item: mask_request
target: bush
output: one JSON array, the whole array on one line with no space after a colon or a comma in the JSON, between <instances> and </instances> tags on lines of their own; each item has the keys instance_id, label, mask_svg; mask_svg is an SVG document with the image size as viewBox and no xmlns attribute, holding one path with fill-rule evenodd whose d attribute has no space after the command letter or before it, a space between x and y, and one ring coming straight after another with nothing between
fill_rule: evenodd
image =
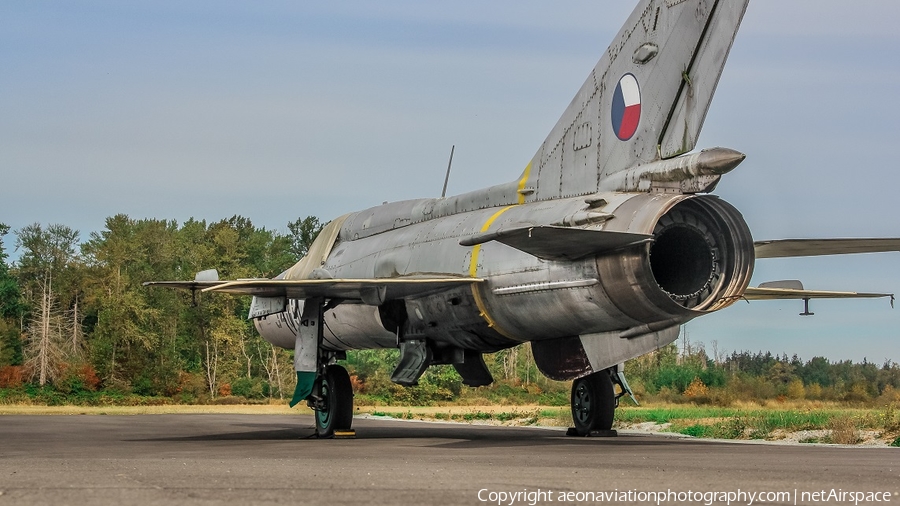
<instances>
[{"instance_id":1,"label":"bush","mask_svg":"<svg viewBox=\"0 0 900 506\"><path fill-rule=\"evenodd\" d=\"M0 369L0 388L20 388L24 383L24 368L21 366L7 366Z\"/></svg>"},{"instance_id":2,"label":"bush","mask_svg":"<svg viewBox=\"0 0 900 506\"><path fill-rule=\"evenodd\" d=\"M709 399L709 403L716 406L729 407L733 405L735 400L733 394L729 391L727 387L721 387L719 388L710 389Z\"/></svg>"},{"instance_id":3,"label":"bush","mask_svg":"<svg viewBox=\"0 0 900 506\"><path fill-rule=\"evenodd\" d=\"M710 402L710 390L699 377L695 377L683 394L686 398L699 404L705 404Z\"/></svg>"},{"instance_id":4,"label":"bush","mask_svg":"<svg viewBox=\"0 0 900 506\"><path fill-rule=\"evenodd\" d=\"M817 383L814 383L805 387L805 394L806 398L814 400L823 400L823 390L822 386Z\"/></svg>"},{"instance_id":5,"label":"bush","mask_svg":"<svg viewBox=\"0 0 900 506\"><path fill-rule=\"evenodd\" d=\"M831 442L838 444L855 444L859 442L859 434L853 419L848 416L838 416L831 419L826 426L831 430Z\"/></svg>"},{"instance_id":6,"label":"bush","mask_svg":"<svg viewBox=\"0 0 900 506\"><path fill-rule=\"evenodd\" d=\"M716 433L719 438L730 439L743 439L747 437L748 433L752 434L753 432L750 421L746 418L742 416L738 416L731 419L717 429Z\"/></svg>"},{"instance_id":7,"label":"bush","mask_svg":"<svg viewBox=\"0 0 900 506\"><path fill-rule=\"evenodd\" d=\"M894 404L900 404L900 391L895 390L891 385L887 385L882 392L875 401L877 405L888 406ZM2 382L1 378L0 382Z\"/></svg>"},{"instance_id":8,"label":"bush","mask_svg":"<svg viewBox=\"0 0 900 506\"><path fill-rule=\"evenodd\" d=\"M653 382L658 390L662 390L664 388L668 388L674 390L678 393L683 393L698 375L696 372L687 368L675 365L671 366L666 366L659 369Z\"/></svg>"},{"instance_id":9,"label":"bush","mask_svg":"<svg viewBox=\"0 0 900 506\"><path fill-rule=\"evenodd\" d=\"M753 401L771 399L776 396L776 391L775 386L763 378L744 375L735 375L731 379L728 384L727 388L733 399L743 401Z\"/></svg>"},{"instance_id":10,"label":"bush","mask_svg":"<svg viewBox=\"0 0 900 506\"><path fill-rule=\"evenodd\" d=\"M232 388L230 383L224 382L226 383L221 383L218 387L217 392L219 396L224 397L228 397L232 396Z\"/></svg>"},{"instance_id":11,"label":"bush","mask_svg":"<svg viewBox=\"0 0 900 506\"><path fill-rule=\"evenodd\" d=\"M101 381L92 365L86 363L77 366L65 368L62 377L53 384L57 390L66 394L78 394L86 392L96 392Z\"/></svg>"},{"instance_id":12,"label":"bush","mask_svg":"<svg viewBox=\"0 0 900 506\"><path fill-rule=\"evenodd\" d=\"M209 394L206 385L206 380L202 375L193 373L184 372L180 372L178 376L178 386L176 390L176 393L181 395L182 398L196 398Z\"/></svg>"},{"instance_id":13,"label":"bush","mask_svg":"<svg viewBox=\"0 0 900 506\"><path fill-rule=\"evenodd\" d=\"M236 396L240 396L249 399L265 399L270 386L263 380L256 378L250 378L242 377L231 382L231 393Z\"/></svg>"},{"instance_id":14,"label":"bush","mask_svg":"<svg viewBox=\"0 0 900 506\"><path fill-rule=\"evenodd\" d=\"M871 398L863 383L854 383L848 392L844 396L844 400L848 402L863 403L871 400Z\"/></svg>"},{"instance_id":15,"label":"bush","mask_svg":"<svg viewBox=\"0 0 900 506\"><path fill-rule=\"evenodd\" d=\"M786 390L786 394L787 398L794 399L801 399L805 398L806 394L806 390L803 383L801 379L793 379L788 385Z\"/></svg>"},{"instance_id":16,"label":"bush","mask_svg":"<svg viewBox=\"0 0 900 506\"><path fill-rule=\"evenodd\" d=\"M900 431L900 411L897 410L897 404L891 403L878 415L878 419L873 426L879 426L883 429L889 432L896 432Z\"/></svg>"},{"instance_id":17,"label":"bush","mask_svg":"<svg viewBox=\"0 0 900 506\"><path fill-rule=\"evenodd\" d=\"M437 367L432 367L428 368L422 378L422 382L432 385L438 389L449 391L451 398L455 398L459 396L463 387L462 383L462 379L452 366L441 366Z\"/></svg>"},{"instance_id":18,"label":"bush","mask_svg":"<svg viewBox=\"0 0 900 506\"><path fill-rule=\"evenodd\" d=\"M136 378L132 381L131 388L132 393L143 396L150 396L156 393L152 379L143 375Z\"/></svg>"}]
</instances>

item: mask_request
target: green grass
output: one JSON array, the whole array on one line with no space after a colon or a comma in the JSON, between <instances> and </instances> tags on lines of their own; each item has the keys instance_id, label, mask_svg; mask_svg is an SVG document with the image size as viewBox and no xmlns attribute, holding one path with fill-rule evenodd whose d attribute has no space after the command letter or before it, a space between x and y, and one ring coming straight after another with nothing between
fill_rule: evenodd
<instances>
[{"instance_id":1,"label":"green grass","mask_svg":"<svg viewBox=\"0 0 900 506\"><path fill-rule=\"evenodd\" d=\"M836 437L808 438L801 442L812 443L828 443L835 442L850 443L857 438L859 429L868 428L892 435L900 431L900 414L894 406L878 409L855 409L838 407L810 409L794 408L727 408L696 406L668 406L664 407L624 407L617 410L616 421L624 425L648 422L671 425L665 430L700 438L737 439L770 439L779 437L778 432L795 432L805 430L830 430ZM900 438L893 443L900 446Z\"/></svg>"},{"instance_id":2,"label":"green grass","mask_svg":"<svg viewBox=\"0 0 900 506\"><path fill-rule=\"evenodd\" d=\"M893 434L888 428L895 424L897 412L889 410L864 410L835 407L816 409L782 408L730 408L699 406L663 406L659 407L622 407L617 411L616 422L618 426L647 422L671 425L665 430L700 438L733 439L770 439L779 437L778 431L786 433L804 430L834 430L837 421L851 434L855 428L869 427L880 424L885 432ZM483 421L500 423L515 422L523 425L544 424L565 426L572 423L568 408L514 409L494 412L479 408L468 411L405 412L388 412L375 410L372 414L404 419L417 418L469 422ZM811 438L804 442L832 442L830 435L815 440Z\"/></svg>"},{"instance_id":3,"label":"green grass","mask_svg":"<svg viewBox=\"0 0 900 506\"><path fill-rule=\"evenodd\" d=\"M93 391L80 390L67 393L61 392L49 386L41 387L35 385L28 384L15 388L0 388L0 405L31 404L51 406L152 406L174 404L174 400L168 397L145 396L129 393L124 393L111 390Z\"/></svg>"},{"instance_id":4,"label":"green grass","mask_svg":"<svg viewBox=\"0 0 900 506\"><path fill-rule=\"evenodd\" d=\"M674 422L680 420L694 420L706 418L713 418L734 417L746 412L745 410L730 408L687 406L679 406L677 407L661 407L657 408L637 407L620 407L616 413L616 420L625 423L636 423L653 422L661 424Z\"/></svg>"},{"instance_id":5,"label":"green grass","mask_svg":"<svg viewBox=\"0 0 900 506\"><path fill-rule=\"evenodd\" d=\"M688 407L640 408L620 408L616 414L616 420L625 423L632 423L653 422L661 424L668 423L678 423L685 420L691 421L695 420L728 418L735 419L739 418L752 420L754 425L760 428L794 430L821 428L830 420L836 416L847 414L847 410L794 410L746 409L710 407Z\"/></svg>"},{"instance_id":6,"label":"green grass","mask_svg":"<svg viewBox=\"0 0 900 506\"><path fill-rule=\"evenodd\" d=\"M696 425L691 425L678 430L679 433L690 436L694 437L703 438L710 438L715 437L714 431L713 427L703 425L695 424Z\"/></svg>"},{"instance_id":7,"label":"green grass","mask_svg":"<svg viewBox=\"0 0 900 506\"><path fill-rule=\"evenodd\" d=\"M725 407L685 404L673 404L642 406L623 405L616 412L616 427L626 428L630 425L647 422L670 425L665 430L700 438L737 439L778 439L784 433L806 430L826 430L825 435L803 439L803 443L833 443L852 444L858 440L862 429L875 430L894 447L900 447L900 409L895 405L869 409L853 408L838 404L789 403L763 406L754 404ZM48 388L25 385L18 388L0 390L0 406L81 406L87 408L108 408L124 406L146 407L175 405L222 404L251 404L259 402L236 397L208 399L153 397L113 391L92 392L83 390L64 393ZM399 419L428 419L465 422L482 421L507 424L528 425L538 424L568 426L572 423L569 406L533 407L510 405L495 410L490 406L461 405L420 409L402 403L379 408L371 413L376 416L388 416Z\"/></svg>"},{"instance_id":8,"label":"green grass","mask_svg":"<svg viewBox=\"0 0 900 506\"><path fill-rule=\"evenodd\" d=\"M789 433L806 430L828 430L825 436L804 439L804 443L834 443L851 444L858 439L860 429L876 430L893 438L900 432L900 410L890 406L876 409L864 409L835 406L802 407L792 406L768 407L753 406L741 407L721 407L685 405L646 406L622 406L616 412L616 427L625 428L631 424L650 422L669 425L665 430L700 438L733 439L777 439ZM568 407L518 408L495 411L483 408L464 411L466 407L458 406L444 409L397 412L374 411L373 415L384 415L404 419L418 418L467 422L483 421L527 425L538 424L565 426L572 424Z\"/></svg>"},{"instance_id":9,"label":"green grass","mask_svg":"<svg viewBox=\"0 0 900 506\"><path fill-rule=\"evenodd\" d=\"M672 425L669 429L670 431L696 437L705 438L728 439L762 439L760 432L749 425L746 418L738 416L724 421L710 424L685 423L677 423Z\"/></svg>"},{"instance_id":10,"label":"green grass","mask_svg":"<svg viewBox=\"0 0 900 506\"><path fill-rule=\"evenodd\" d=\"M374 410L370 413L374 416L383 416L401 419L425 419L446 420L463 422L484 421L494 421L502 423L517 420L526 425L534 424L546 413L553 417L558 415L557 410L528 410L520 411L514 408L513 410L499 412L476 410L461 412L442 411L413 413L412 411L402 412L395 412Z\"/></svg>"},{"instance_id":11,"label":"green grass","mask_svg":"<svg viewBox=\"0 0 900 506\"><path fill-rule=\"evenodd\" d=\"M755 416L761 419L761 427L769 430L782 429L794 431L801 430L810 430L823 427L832 419L837 416L843 416L845 412L839 411L832 412L828 411L813 411L801 412L790 410L785 411L765 411Z\"/></svg>"}]
</instances>

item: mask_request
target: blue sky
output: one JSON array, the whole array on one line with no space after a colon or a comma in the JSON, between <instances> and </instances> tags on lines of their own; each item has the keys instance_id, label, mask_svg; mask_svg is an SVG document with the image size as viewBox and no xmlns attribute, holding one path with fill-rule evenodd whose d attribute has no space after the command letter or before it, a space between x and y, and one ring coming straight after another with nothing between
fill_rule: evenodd
<instances>
[{"instance_id":1,"label":"blue sky","mask_svg":"<svg viewBox=\"0 0 900 506\"><path fill-rule=\"evenodd\" d=\"M217 220L239 213L270 229L286 230L286 222L311 214L325 219L388 201L439 195L451 143L457 145L449 193L458 193L515 178L529 160L632 9L631 2L377 2L223 2L13 1L0 3L0 220L17 229L34 222L65 223L86 235L103 228L104 218L122 212L134 217ZM895 53L900 37L893 24L900 14L896 0L864 0L851 3L828 0L752 0L700 138L699 147L726 146L748 153L747 161L724 179L715 192L742 210L756 238L900 236L897 209L900 164L894 149L900 128L900 65ZM748 349L875 361L900 360L900 312L882 301L814 301L815 317L800 318L800 302L746 302L688 324L689 337L728 351ZM808 288L900 292L900 254L759 261L752 284L775 279L801 279Z\"/></svg>"}]
</instances>

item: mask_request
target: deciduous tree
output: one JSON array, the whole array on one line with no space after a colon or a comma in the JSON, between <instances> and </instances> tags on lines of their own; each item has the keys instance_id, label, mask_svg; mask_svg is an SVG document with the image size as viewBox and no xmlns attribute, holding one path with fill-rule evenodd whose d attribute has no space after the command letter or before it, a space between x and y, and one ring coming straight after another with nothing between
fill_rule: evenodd
<instances>
[{"instance_id":1,"label":"deciduous tree","mask_svg":"<svg viewBox=\"0 0 900 506\"><path fill-rule=\"evenodd\" d=\"M305 256L315 239L321 231L325 224L321 223L317 217L311 216L304 218L300 218L287 224L291 234L290 237L291 243L290 250L295 256L297 260Z\"/></svg>"}]
</instances>

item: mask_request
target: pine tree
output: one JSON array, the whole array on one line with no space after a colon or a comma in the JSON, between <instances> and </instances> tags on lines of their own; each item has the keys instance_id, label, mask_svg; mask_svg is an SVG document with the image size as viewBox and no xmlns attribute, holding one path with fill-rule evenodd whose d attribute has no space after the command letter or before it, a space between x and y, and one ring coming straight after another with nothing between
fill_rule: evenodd
<instances>
[{"instance_id":1,"label":"pine tree","mask_svg":"<svg viewBox=\"0 0 900 506\"><path fill-rule=\"evenodd\" d=\"M25 312L20 289L17 281L10 273L5 250L3 243L3 237L9 232L9 226L0 222L0 367L7 365L18 365L22 363L22 352L21 329L18 322Z\"/></svg>"}]
</instances>

